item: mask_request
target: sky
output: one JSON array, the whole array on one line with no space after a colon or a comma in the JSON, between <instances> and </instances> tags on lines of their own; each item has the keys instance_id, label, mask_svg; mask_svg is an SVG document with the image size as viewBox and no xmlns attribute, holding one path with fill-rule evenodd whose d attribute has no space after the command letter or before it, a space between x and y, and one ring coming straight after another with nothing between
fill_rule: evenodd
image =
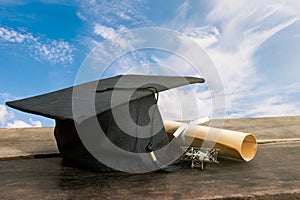
<instances>
[{"instance_id":1,"label":"sky","mask_svg":"<svg viewBox=\"0 0 300 200\"><path fill-rule=\"evenodd\" d=\"M200 1L186 0L167 0L163 1L153 0L88 0L84 1L48 0L0 0L0 128L53 126L55 121L40 116L23 113L5 106L5 102L45 93L72 86L81 65L90 51L100 44L108 40L113 41L115 36L129 30L146 27L156 27L174 30L184 34L204 49L214 64L222 80L226 99L226 118L282 116L300 115L299 93L300 82L298 77L300 73L300 1L292 0L249 0L245 1L235 0L204 0ZM145 51L126 56L115 63L109 75L113 75L128 71L131 67L142 63L167 65L179 71L184 75L194 75L183 61L173 55L162 52L149 51ZM203 89L192 88L192 92L196 93L197 108L200 113L194 114L195 108L189 99L190 92L184 90L178 90L174 92L181 98L181 107L187 110L189 119L211 115L212 100L210 90L203 85ZM159 102L161 111L166 118L176 119L178 115L178 103L166 93L162 95Z\"/></svg>"}]
</instances>

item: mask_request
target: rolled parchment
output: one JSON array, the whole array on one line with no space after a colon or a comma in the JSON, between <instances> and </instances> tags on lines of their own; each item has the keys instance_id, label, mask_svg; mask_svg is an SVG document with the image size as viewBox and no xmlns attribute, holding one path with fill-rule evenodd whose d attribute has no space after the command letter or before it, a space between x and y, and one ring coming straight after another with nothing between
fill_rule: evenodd
<instances>
[{"instance_id":1,"label":"rolled parchment","mask_svg":"<svg viewBox=\"0 0 300 200\"><path fill-rule=\"evenodd\" d=\"M219 155L230 157L243 160L248 162L253 159L256 153L257 149L257 144L255 136L249 133L240 132L227 130L198 125L190 124L186 130L184 134L184 139L185 145L189 146L198 147L206 147L215 148L219 149ZM181 122L169 121L164 121L164 126L170 140L174 138L173 134L182 124Z\"/></svg>"}]
</instances>

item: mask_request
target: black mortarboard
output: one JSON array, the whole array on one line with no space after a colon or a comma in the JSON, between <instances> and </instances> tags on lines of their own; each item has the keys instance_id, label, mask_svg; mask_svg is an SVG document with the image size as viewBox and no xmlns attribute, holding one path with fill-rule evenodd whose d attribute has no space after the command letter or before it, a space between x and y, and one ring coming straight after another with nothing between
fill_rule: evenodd
<instances>
[{"instance_id":1,"label":"black mortarboard","mask_svg":"<svg viewBox=\"0 0 300 200\"><path fill-rule=\"evenodd\" d=\"M88 133L98 128L92 123L92 119L96 117L97 121L105 135L113 144L126 151L137 153L146 153L149 148L149 144L151 144L151 150L159 149L168 144L168 139L164 129L162 119L157 107L155 93L185 85L196 83L203 83L205 79L193 77L157 76L131 75L123 75L91 82L49 93L29 98L7 102L6 104L11 107L22 111L40 115L55 119L56 123L55 132L55 136L59 150L65 161L78 166L82 168L99 171L109 171L112 167L108 167L96 159L93 153L91 154L82 141L82 137L78 133L78 129L88 132L83 134L94 136ZM103 149L105 142L97 145L102 146L101 150L94 147L95 152L100 151L105 151L109 153L111 149ZM154 130L158 130L155 135L151 135ZM89 138L88 141L93 141L93 138ZM120 161L120 165L125 164ZM128 123L131 121L135 123Z\"/></svg>"}]
</instances>

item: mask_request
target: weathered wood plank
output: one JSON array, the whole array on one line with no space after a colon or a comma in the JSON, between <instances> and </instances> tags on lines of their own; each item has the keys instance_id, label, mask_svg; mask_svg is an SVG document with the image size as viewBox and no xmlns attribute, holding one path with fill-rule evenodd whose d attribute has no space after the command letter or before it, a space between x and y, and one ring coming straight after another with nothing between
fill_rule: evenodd
<instances>
[{"instance_id":1,"label":"weathered wood plank","mask_svg":"<svg viewBox=\"0 0 300 200\"><path fill-rule=\"evenodd\" d=\"M16 199L20 198L25 199L85 199L211 199L232 197L243 199L250 197L265 199L295 199L300 197L300 170L299 166L300 148L300 143L292 143L288 144L278 144L260 145L258 153L255 159L249 163L232 160L221 159L221 163L216 165L208 165L204 171L190 169L186 169L173 173L160 173L156 172L144 174L104 173L95 173L80 170L61 165L61 158L34 159L2 161L0 163L0 172L1 176L0 183L0 192L2 199Z\"/></svg>"},{"instance_id":2,"label":"weathered wood plank","mask_svg":"<svg viewBox=\"0 0 300 200\"><path fill-rule=\"evenodd\" d=\"M259 145L256 157L249 163L221 158L221 163L217 165L208 165L204 171L186 169L173 173L160 173L156 172L144 174L107 173L95 173L69 167L62 164L61 158L26 159L4 160L0 161L0 189L1 199L122 199L279 199L300 199L300 143L298 139L300 135L300 117L284 117L279 118L235 119L227 119L224 128L254 133L260 141L270 141ZM40 154L47 155L58 152L53 135L53 128L29 128L27 129L0 129L0 156L12 157L21 156L29 156Z\"/></svg>"},{"instance_id":3,"label":"weathered wood plank","mask_svg":"<svg viewBox=\"0 0 300 200\"><path fill-rule=\"evenodd\" d=\"M33 128L11 129L0 129L0 159L13 158L25 156L29 157L33 155L48 154L53 154L58 153L53 133L53 127L49 127L45 128ZM226 129L253 133L257 138L260 141L266 140L269 141L281 139L287 139L298 140L300 137L300 116L296 116L292 117L280 117L264 118L226 119L224 127Z\"/></svg>"},{"instance_id":4,"label":"weathered wood plank","mask_svg":"<svg viewBox=\"0 0 300 200\"><path fill-rule=\"evenodd\" d=\"M22 128L4 129L0 129L0 159L32 156L33 155L47 154L51 154L58 153L58 148L57 150L56 144L53 133L53 127L48 127L46 128Z\"/></svg>"}]
</instances>

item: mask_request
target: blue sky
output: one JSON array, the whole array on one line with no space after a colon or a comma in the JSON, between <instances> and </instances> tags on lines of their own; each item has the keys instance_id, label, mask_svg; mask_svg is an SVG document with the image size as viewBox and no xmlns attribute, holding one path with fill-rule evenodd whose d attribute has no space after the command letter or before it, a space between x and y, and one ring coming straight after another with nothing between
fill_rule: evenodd
<instances>
[{"instance_id":1,"label":"blue sky","mask_svg":"<svg viewBox=\"0 0 300 200\"><path fill-rule=\"evenodd\" d=\"M52 126L55 122L45 118L16 111L5 106L6 101L32 96L71 86L74 82L78 69L87 55L96 45L105 40L112 40L114 35L130 29L144 27L161 27L175 30L187 35L204 48L214 63L220 74L223 81L226 97L226 109L227 117L250 117L300 115L299 93L300 85L299 77L300 53L300 2L292 0L260 0L242 1L238 0L220 1L216 0L190 1L169 0L163 1L154 0L110 1L89 0L85 1L31 0L0 0L0 127ZM143 52L155 62L178 66L178 70L186 71L184 65L173 56L158 54L150 52ZM199 110L203 111L202 115L209 116L211 103L209 91L198 91L200 104ZM160 104L164 107L177 107L162 97ZM170 117L175 116L177 112L169 112ZM191 118L197 117L191 113Z\"/></svg>"}]
</instances>

